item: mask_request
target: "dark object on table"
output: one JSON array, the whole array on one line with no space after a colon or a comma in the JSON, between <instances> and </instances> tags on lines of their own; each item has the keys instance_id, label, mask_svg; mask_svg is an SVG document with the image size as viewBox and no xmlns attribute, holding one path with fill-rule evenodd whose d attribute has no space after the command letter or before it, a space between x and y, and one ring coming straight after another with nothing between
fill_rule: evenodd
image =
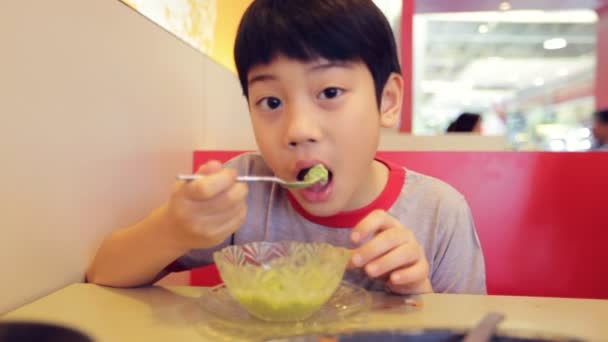
<instances>
[{"instance_id":1,"label":"dark object on table","mask_svg":"<svg viewBox=\"0 0 608 342\"><path fill-rule=\"evenodd\" d=\"M399 331L386 331L364 332L348 333L336 335L313 335L271 340L267 342L374 342L378 341L387 342L462 342L466 332L462 331L435 329L421 330ZM572 338L555 336L543 336L542 334L535 336L531 334L516 334L498 333L491 338L488 342L581 342L585 340Z\"/></svg>"},{"instance_id":2,"label":"dark object on table","mask_svg":"<svg viewBox=\"0 0 608 342\"><path fill-rule=\"evenodd\" d=\"M0 342L86 342L94 342L91 338L82 333L71 328L51 324L34 322L27 322L7 321L5 322L0 322Z\"/></svg>"}]
</instances>

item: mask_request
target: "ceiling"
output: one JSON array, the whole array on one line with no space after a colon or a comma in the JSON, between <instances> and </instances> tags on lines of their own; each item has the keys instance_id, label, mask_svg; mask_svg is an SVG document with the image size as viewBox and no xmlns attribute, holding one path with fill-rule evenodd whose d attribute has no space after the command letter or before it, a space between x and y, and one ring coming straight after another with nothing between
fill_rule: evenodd
<instances>
[{"instance_id":1,"label":"ceiling","mask_svg":"<svg viewBox=\"0 0 608 342\"><path fill-rule=\"evenodd\" d=\"M453 12L474 11L498 11L501 0L468 0L464 1L446 0L416 0L416 13L423 13ZM594 9L603 6L608 6L608 0L509 0L512 10L555 10L578 9Z\"/></svg>"},{"instance_id":2,"label":"ceiling","mask_svg":"<svg viewBox=\"0 0 608 342\"><path fill-rule=\"evenodd\" d=\"M567 12L560 16L549 13L538 12L533 15L536 19L544 19L540 22L525 21L512 22L487 15L481 15L475 20L470 20L470 15L465 13L449 16L426 15L416 21L415 40L422 40L420 47L424 49L418 56L419 62L424 64L423 79L444 81L473 78L491 88L505 88L507 79L517 73L531 75L536 77L545 76L543 63L551 64L558 71L557 67L568 67L568 70L561 70L562 77L581 71L582 67L575 67L583 60L591 60L595 56L596 34L596 22L594 16L587 21L571 22L562 19L569 19L585 12ZM544 48L543 43L555 38L564 39L567 45L561 49L549 50ZM527 85L520 82L509 82L521 87ZM529 67L524 67L526 60L533 60Z\"/></svg>"}]
</instances>

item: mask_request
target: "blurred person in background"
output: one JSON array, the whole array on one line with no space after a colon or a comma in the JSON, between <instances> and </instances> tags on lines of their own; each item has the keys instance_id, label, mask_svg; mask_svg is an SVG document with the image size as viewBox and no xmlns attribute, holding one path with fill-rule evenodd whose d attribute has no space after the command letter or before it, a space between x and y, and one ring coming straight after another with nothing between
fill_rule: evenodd
<instances>
[{"instance_id":1,"label":"blurred person in background","mask_svg":"<svg viewBox=\"0 0 608 342\"><path fill-rule=\"evenodd\" d=\"M468 113L466 112L459 115L447 128L446 132L450 133L457 132L467 132L481 134L481 115L476 113Z\"/></svg>"},{"instance_id":2,"label":"blurred person in background","mask_svg":"<svg viewBox=\"0 0 608 342\"><path fill-rule=\"evenodd\" d=\"M594 119L593 123L592 132L595 142L591 150L598 151L604 151L608 152L608 108L603 110L599 110L594 113Z\"/></svg>"}]
</instances>

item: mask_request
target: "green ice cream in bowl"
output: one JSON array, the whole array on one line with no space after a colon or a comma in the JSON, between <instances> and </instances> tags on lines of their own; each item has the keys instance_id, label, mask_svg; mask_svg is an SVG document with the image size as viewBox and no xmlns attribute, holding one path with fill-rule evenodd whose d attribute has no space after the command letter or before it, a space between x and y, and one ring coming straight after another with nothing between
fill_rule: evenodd
<instances>
[{"instance_id":1,"label":"green ice cream in bowl","mask_svg":"<svg viewBox=\"0 0 608 342\"><path fill-rule=\"evenodd\" d=\"M307 319L323 306L331 297L340 284L350 255L350 250L325 243L305 243L290 241L280 242L259 242L227 247L217 252L213 256L221 276L231 296L253 316L266 321L295 321Z\"/></svg>"}]
</instances>

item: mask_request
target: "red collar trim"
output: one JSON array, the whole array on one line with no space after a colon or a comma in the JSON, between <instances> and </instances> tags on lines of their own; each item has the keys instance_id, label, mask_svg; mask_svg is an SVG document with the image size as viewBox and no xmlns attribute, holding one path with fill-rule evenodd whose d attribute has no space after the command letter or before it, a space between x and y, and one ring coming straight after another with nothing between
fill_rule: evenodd
<instances>
[{"instance_id":1,"label":"red collar trim","mask_svg":"<svg viewBox=\"0 0 608 342\"><path fill-rule=\"evenodd\" d=\"M289 191L287 192L288 198L293 208L303 217L312 222L332 228L352 228L372 211L377 209L388 210L395 202L402 190L405 180L406 171L403 167L382 159L376 156L376 160L386 165L389 169L389 174L387 183L381 194L372 202L367 206L351 211L337 213L336 215L325 217L321 217L315 216L307 212L296 200Z\"/></svg>"}]
</instances>

